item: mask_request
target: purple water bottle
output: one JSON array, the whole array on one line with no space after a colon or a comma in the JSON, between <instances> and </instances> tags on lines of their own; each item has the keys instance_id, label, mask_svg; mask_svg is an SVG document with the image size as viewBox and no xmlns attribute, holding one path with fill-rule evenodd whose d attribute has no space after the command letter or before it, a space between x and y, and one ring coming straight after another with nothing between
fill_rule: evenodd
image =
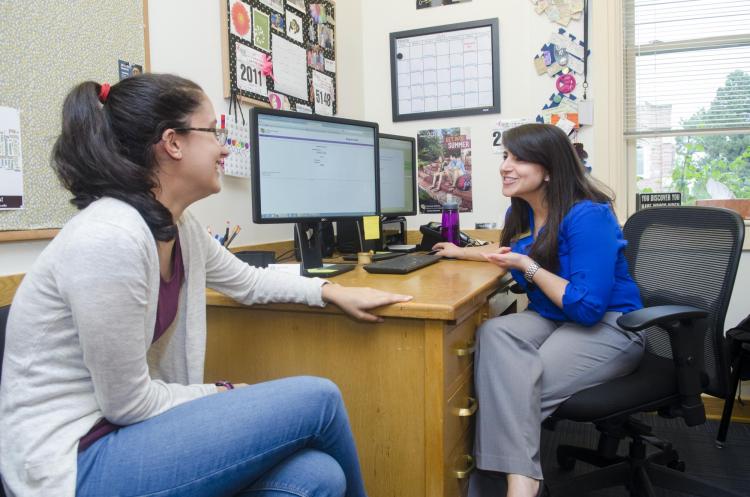
<instances>
[{"instance_id":1,"label":"purple water bottle","mask_svg":"<svg viewBox=\"0 0 750 497\"><path fill-rule=\"evenodd\" d=\"M441 234L444 240L455 244L459 246L459 230L460 232L459 220L458 203L452 199L445 202L442 207L442 211Z\"/></svg>"}]
</instances>

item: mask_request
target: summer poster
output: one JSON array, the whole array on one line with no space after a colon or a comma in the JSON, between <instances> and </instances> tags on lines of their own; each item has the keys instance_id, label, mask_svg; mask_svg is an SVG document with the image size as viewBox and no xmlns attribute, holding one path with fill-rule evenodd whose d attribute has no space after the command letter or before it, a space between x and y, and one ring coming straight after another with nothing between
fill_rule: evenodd
<instances>
[{"instance_id":1,"label":"summer poster","mask_svg":"<svg viewBox=\"0 0 750 497\"><path fill-rule=\"evenodd\" d=\"M440 213L449 193L459 202L459 212L472 212L472 182L471 178L472 166L470 128L444 128L419 131L417 139L418 157L418 181L420 213Z\"/></svg>"},{"instance_id":2,"label":"summer poster","mask_svg":"<svg viewBox=\"0 0 750 497\"><path fill-rule=\"evenodd\" d=\"M270 51L270 35L269 30L270 23L269 16L258 9L254 9L253 18L253 26L254 44L256 47L268 52Z\"/></svg>"},{"instance_id":3,"label":"summer poster","mask_svg":"<svg viewBox=\"0 0 750 497\"><path fill-rule=\"evenodd\" d=\"M18 109L0 106L0 209L19 209L23 207L23 177L21 148L20 113Z\"/></svg>"}]
</instances>

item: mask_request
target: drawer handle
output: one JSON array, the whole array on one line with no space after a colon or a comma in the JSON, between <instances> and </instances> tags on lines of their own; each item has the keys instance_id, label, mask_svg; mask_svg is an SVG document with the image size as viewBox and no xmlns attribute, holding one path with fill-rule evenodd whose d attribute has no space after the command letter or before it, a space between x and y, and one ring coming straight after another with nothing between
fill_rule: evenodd
<instances>
[{"instance_id":1,"label":"drawer handle","mask_svg":"<svg viewBox=\"0 0 750 497\"><path fill-rule=\"evenodd\" d=\"M455 415L461 417L468 417L473 415L477 410L478 404L475 398L471 397L467 397L467 402L468 406L460 408L454 406L451 411Z\"/></svg>"},{"instance_id":2,"label":"drawer handle","mask_svg":"<svg viewBox=\"0 0 750 497\"><path fill-rule=\"evenodd\" d=\"M475 461L471 455L461 455L456 460L456 464L463 461L465 465L465 469L453 469L453 476L457 479L466 479L471 473L475 468Z\"/></svg>"},{"instance_id":3,"label":"drawer handle","mask_svg":"<svg viewBox=\"0 0 750 497\"><path fill-rule=\"evenodd\" d=\"M463 346L458 346L454 348L455 354L460 357L466 356L473 355L475 351L475 343L476 342L472 341L467 343Z\"/></svg>"}]
</instances>

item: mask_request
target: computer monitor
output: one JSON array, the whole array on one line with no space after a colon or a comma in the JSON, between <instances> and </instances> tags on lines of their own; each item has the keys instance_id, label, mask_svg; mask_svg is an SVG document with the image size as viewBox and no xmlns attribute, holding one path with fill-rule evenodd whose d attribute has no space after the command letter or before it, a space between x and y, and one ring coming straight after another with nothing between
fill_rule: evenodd
<instances>
[{"instance_id":1,"label":"computer monitor","mask_svg":"<svg viewBox=\"0 0 750 497\"><path fill-rule=\"evenodd\" d=\"M250 114L252 167L253 221L257 223L295 223L295 232L299 240L303 270L322 266L320 247L321 243L321 221L376 215L380 214L378 156L378 127L376 123L261 108L254 108Z\"/></svg>"},{"instance_id":2,"label":"computer monitor","mask_svg":"<svg viewBox=\"0 0 750 497\"><path fill-rule=\"evenodd\" d=\"M379 141L380 205L382 215L387 218L402 216L416 215L417 211L416 196L416 150L415 139L411 137L383 134L379 134Z\"/></svg>"}]
</instances>

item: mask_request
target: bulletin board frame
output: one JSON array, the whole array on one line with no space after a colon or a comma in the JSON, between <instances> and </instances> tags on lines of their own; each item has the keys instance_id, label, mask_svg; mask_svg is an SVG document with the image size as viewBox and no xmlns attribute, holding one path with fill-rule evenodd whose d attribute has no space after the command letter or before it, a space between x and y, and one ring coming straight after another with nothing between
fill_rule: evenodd
<instances>
[{"instance_id":1,"label":"bulletin board frame","mask_svg":"<svg viewBox=\"0 0 750 497\"><path fill-rule=\"evenodd\" d=\"M499 23L497 18L486 19L396 32L390 34L390 52L392 115L393 122L496 113L500 113L500 98ZM490 93L493 102L487 104L469 105L456 108L410 112L404 112L400 103L407 100L405 93L415 86L405 86L400 78L399 65L408 61L403 52L405 46L411 47L427 40L433 40L437 43L444 43L448 40L458 40L462 32L466 32L465 38L482 29L488 29L491 38L490 45L491 75L479 78L485 81L492 80ZM453 69L458 69L453 63L448 69L453 79ZM423 82L418 85L423 91L430 89ZM435 100L443 98L452 98L453 95L443 97L436 93ZM471 101L468 97L469 92L464 92L467 96L466 101ZM440 67L436 66L435 74L439 72ZM458 78L448 83L452 85ZM435 87L439 86L436 79ZM426 63L428 58L422 59ZM426 75L427 71L420 73ZM431 107L424 105L425 109Z\"/></svg>"},{"instance_id":2,"label":"bulletin board frame","mask_svg":"<svg viewBox=\"0 0 750 497\"><path fill-rule=\"evenodd\" d=\"M338 41L335 28L336 0L221 0L221 36L224 98L231 98L234 89L239 100L253 106L281 108L285 110L299 111L298 104L309 107L316 114L316 106L330 100L333 115L337 114L337 76L338 72L337 61ZM289 44L305 50L307 98L281 91L278 83L273 77L264 75L259 80L258 75L248 68L241 69L237 63L238 44L257 56L256 52L270 56L276 75L277 65L274 55L274 37L279 37ZM265 16L282 15L285 29L279 30L271 21L267 38L267 50L257 44L254 36L250 35L250 40L233 32L232 27L233 17L232 6L239 1L251 14L249 26L251 32L255 29L254 20L255 12L259 11ZM295 39L289 33L287 26L289 19L288 11L302 19L301 33ZM265 86L269 95L249 91L238 86L238 76L248 82L248 77L252 82ZM331 94L314 86L315 76L322 79L331 78ZM326 17L316 23L310 5L324 6ZM270 94L282 94L282 100L276 99L273 106L270 101ZM269 6L281 4L283 12ZM323 36L321 29L329 30L330 34ZM326 43L320 44L324 39L332 41L330 45ZM301 12L298 7L303 5L305 11Z\"/></svg>"}]
</instances>

